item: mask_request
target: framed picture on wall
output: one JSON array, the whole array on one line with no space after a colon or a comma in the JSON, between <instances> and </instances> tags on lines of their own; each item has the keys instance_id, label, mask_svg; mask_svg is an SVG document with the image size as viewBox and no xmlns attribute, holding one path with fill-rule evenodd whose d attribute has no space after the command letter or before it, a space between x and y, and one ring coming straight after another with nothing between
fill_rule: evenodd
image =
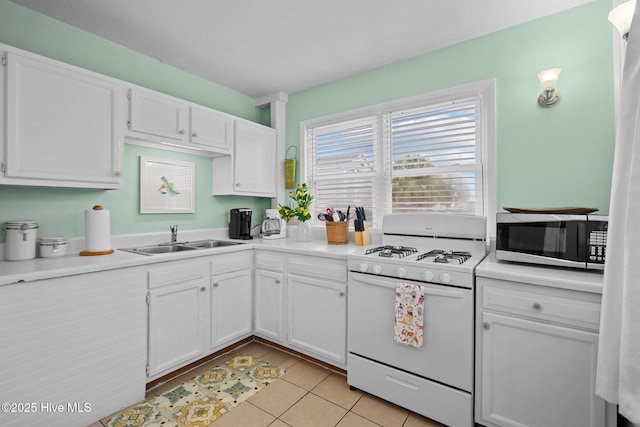
<instances>
[{"instance_id":1,"label":"framed picture on wall","mask_svg":"<svg viewBox=\"0 0 640 427\"><path fill-rule=\"evenodd\" d=\"M156 159L140 156L140 213L195 213L195 163L163 159Z\"/></svg>"}]
</instances>

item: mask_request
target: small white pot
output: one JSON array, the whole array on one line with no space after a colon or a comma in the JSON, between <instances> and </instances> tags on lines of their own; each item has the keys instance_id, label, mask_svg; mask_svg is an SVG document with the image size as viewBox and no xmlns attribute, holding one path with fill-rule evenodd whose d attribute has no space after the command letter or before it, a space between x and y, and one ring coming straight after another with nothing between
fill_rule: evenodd
<instances>
[{"instance_id":1,"label":"small white pot","mask_svg":"<svg viewBox=\"0 0 640 427\"><path fill-rule=\"evenodd\" d=\"M67 237L61 236L48 236L42 237L39 241L39 245L40 257L44 258L57 257L65 256L67 252L68 242Z\"/></svg>"}]
</instances>

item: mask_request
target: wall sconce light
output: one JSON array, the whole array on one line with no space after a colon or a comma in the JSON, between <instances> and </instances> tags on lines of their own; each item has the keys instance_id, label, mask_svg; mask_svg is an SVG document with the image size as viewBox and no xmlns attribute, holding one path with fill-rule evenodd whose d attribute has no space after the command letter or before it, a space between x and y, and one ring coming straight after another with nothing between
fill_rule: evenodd
<instances>
[{"instance_id":1,"label":"wall sconce light","mask_svg":"<svg viewBox=\"0 0 640 427\"><path fill-rule=\"evenodd\" d=\"M615 26L618 31L622 36L624 40L627 40L630 29L631 23L634 13L636 4L636 0L629 0L619 5L610 12L608 16L608 20Z\"/></svg>"},{"instance_id":2,"label":"wall sconce light","mask_svg":"<svg viewBox=\"0 0 640 427\"><path fill-rule=\"evenodd\" d=\"M538 96L538 103L543 107L547 108L553 106L559 101L560 97L559 93L556 89L557 82L561 69L559 68L550 69L542 71L537 74L539 80L543 88L543 92Z\"/></svg>"}]
</instances>

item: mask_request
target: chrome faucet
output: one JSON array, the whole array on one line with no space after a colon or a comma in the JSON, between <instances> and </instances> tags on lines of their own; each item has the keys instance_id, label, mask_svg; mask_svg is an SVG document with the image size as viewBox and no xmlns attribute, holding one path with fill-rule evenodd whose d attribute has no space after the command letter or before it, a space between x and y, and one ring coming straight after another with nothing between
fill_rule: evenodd
<instances>
[{"instance_id":1,"label":"chrome faucet","mask_svg":"<svg viewBox=\"0 0 640 427\"><path fill-rule=\"evenodd\" d=\"M178 225L172 225L170 226L171 236L171 243L173 243L177 242L177 239Z\"/></svg>"}]
</instances>

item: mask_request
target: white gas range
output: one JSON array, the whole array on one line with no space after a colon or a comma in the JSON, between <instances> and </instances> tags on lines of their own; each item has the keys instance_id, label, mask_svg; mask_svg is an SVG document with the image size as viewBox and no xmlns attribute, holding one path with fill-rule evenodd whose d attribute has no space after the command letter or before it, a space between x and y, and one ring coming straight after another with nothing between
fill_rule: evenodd
<instances>
[{"instance_id":1,"label":"white gas range","mask_svg":"<svg viewBox=\"0 0 640 427\"><path fill-rule=\"evenodd\" d=\"M382 245L364 250L362 254L349 256L348 311L348 382L351 386L373 394L449 426L458 427L473 427L473 293L475 268L486 255L486 218L477 216L442 214L396 214L384 216ZM424 295L422 314L424 324L422 348L418 348L397 343L394 339L396 321L396 296L399 285L416 285Z\"/></svg>"}]
</instances>

